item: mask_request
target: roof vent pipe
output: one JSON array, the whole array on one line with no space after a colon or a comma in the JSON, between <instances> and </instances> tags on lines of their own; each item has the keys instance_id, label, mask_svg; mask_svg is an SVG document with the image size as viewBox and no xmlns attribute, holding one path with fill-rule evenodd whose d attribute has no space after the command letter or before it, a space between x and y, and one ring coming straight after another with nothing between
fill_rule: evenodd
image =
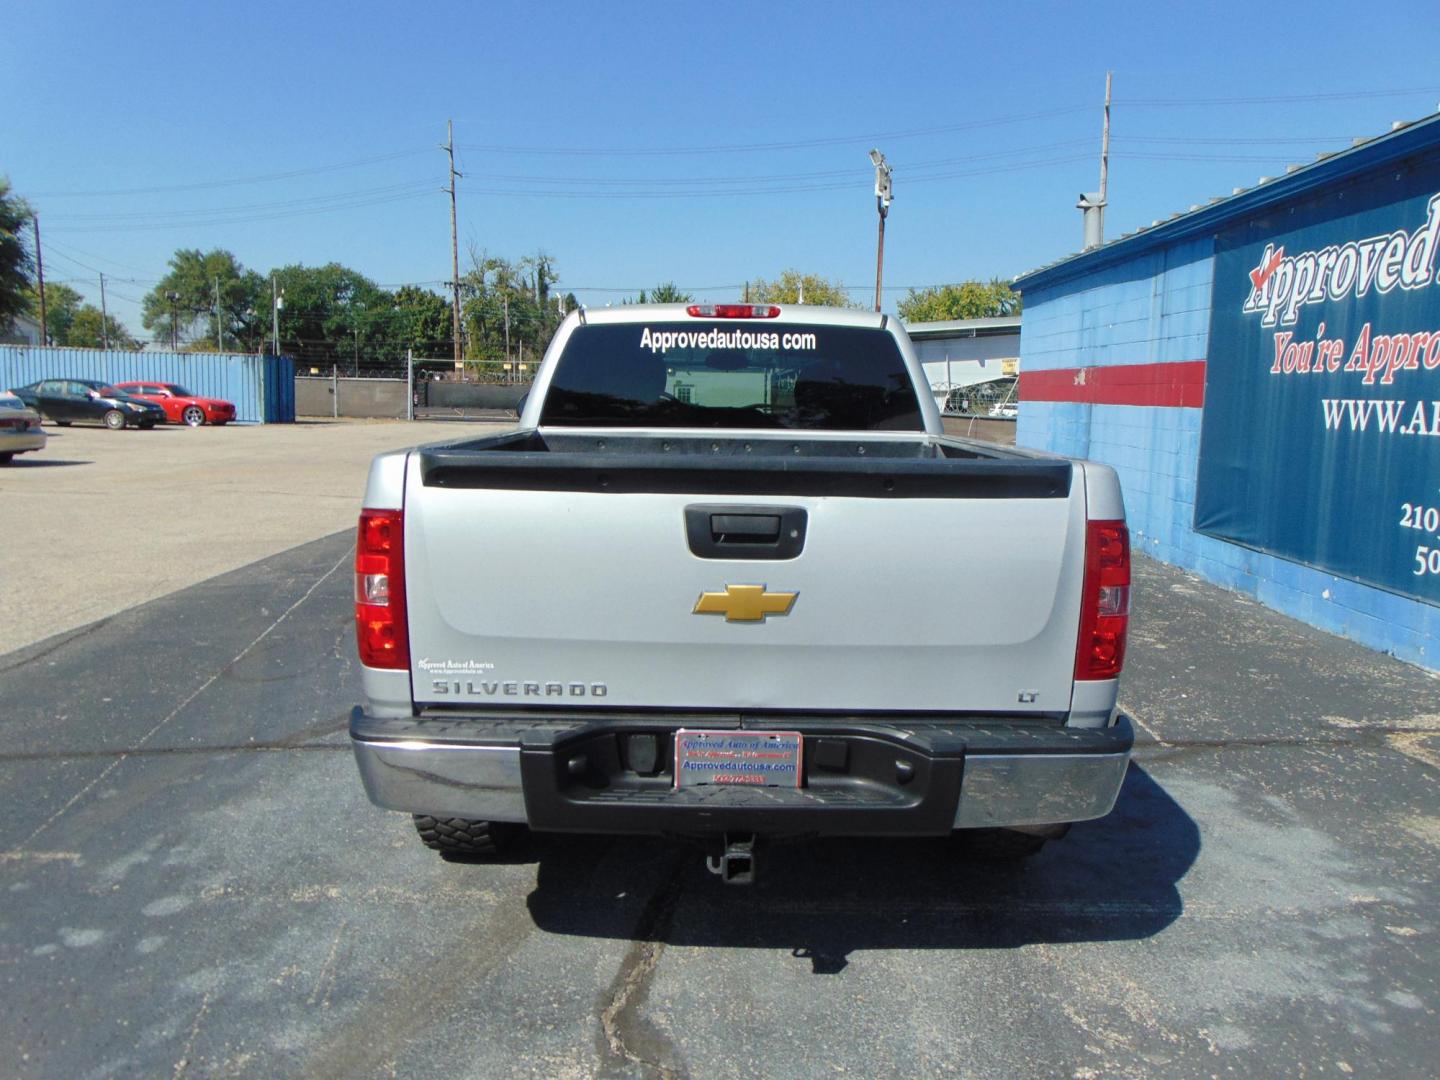
<instances>
[{"instance_id":1,"label":"roof vent pipe","mask_svg":"<svg viewBox=\"0 0 1440 1080\"><path fill-rule=\"evenodd\" d=\"M1103 217L1106 200L1097 192L1081 193L1076 205L1083 213L1083 250L1089 250L1103 245Z\"/></svg>"}]
</instances>

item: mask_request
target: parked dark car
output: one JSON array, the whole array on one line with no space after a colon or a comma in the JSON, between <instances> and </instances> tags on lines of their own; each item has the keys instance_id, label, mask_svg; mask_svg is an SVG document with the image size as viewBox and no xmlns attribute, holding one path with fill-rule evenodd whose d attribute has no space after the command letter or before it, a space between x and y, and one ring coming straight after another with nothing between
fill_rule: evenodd
<instances>
[{"instance_id":1,"label":"parked dark car","mask_svg":"<svg viewBox=\"0 0 1440 1080\"><path fill-rule=\"evenodd\" d=\"M166 414L160 406L126 393L102 381L77 379L48 379L14 389L13 393L48 419L63 427L77 421L98 421L114 431L133 425L142 429L149 429L166 420Z\"/></svg>"}]
</instances>

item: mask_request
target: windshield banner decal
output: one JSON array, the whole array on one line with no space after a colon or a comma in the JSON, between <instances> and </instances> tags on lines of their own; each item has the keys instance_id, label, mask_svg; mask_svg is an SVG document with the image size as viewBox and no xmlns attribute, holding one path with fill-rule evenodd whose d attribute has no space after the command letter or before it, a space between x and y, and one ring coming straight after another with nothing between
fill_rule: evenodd
<instances>
[{"instance_id":1,"label":"windshield banner decal","mask_svg":"<svg viewBox=\"0 0 1440 1080\"><path fill-rule=\"evenodd\" d=\"M641 332L640 349L647 349L656 354L663 354L672 348L751 349L797 351L812 351L818 349L818 336L812 332L789 332L730 330L718 329L689 331L653 330L646 326Z\"/></svg>"}]
</instances>

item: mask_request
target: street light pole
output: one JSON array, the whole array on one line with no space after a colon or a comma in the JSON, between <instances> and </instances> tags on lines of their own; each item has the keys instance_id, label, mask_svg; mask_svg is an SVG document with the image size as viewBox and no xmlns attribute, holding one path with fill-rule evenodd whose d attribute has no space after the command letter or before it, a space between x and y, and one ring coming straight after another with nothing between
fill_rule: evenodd
<instances>
[{"instance_id":1,"label":"street light pole","mask_svg":"<svg viewBox=\"0 0 1440 1080\"><path fill-rule=\"evenodd\" d=\"M875 192L878 217L877 268L874 309L877 313L881 311L883 268L883 255L885 226L889 206L893 198L891 174L893 169L886 163L884 155L877 149L871 149L869 157L876 170L875 181Z\"/></svg>"}]
</instances>

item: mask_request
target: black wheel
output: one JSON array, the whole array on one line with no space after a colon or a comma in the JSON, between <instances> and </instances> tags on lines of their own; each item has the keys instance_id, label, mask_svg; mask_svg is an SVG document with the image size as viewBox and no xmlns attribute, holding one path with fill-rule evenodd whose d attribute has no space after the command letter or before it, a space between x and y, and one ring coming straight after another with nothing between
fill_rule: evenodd
<instances>
[{"instance_id":1,"label":"black wheel","mask_svg":"<svg viewBox=\"0 0 1440 1080\"><path fill-rule=\"evenodd\" d=\"M68 420L55 420L54 423L58 426L62 427L66 427L70 426L72 422Z\"/></svg>"},{"instance_id":2,"label":"black wheel","mask_svg":"<svg viewBox=\"0 0 1440 1080\"><path fill-rule=\"evenodd\" d=\"M199 406L192 405L185 408L182 413L182 422L188 426L195 427L202 426L205 422L205 418L203 410Z\"/></svg>"},{"instance_id":3,"label":"black wheel","mask_svg":"<svg viewBox=\"0 0 1440 1080\"><path fill-rule=\"evenodd\" d=\"M118 410L112 409L105 412L102 419L105 426L112 430L120 430L126 427L127 421L123 413Z\"/></svg>"},{"instance_id":4,"label":"black wheel","mask_svg":"<svg viewBox=\"0 0 1440 1080\"><path fill-rule=\"evenodd\" d=\"M423 815L413 815L414 824L422 843L446 856L471 857L491 856L500 852L520 830L519 825L459 818L440 818Z\"/></svg>"},{"instance_id":5,"label":"black wheel","mask_svg":"<svg viewBox=\"0 0 1440 1080\"><path fill-rule=\"evenodd\" d=\"M14 452L0 452L0 465L6 465L10 464L14 456Z\"/></svg>"},{"instance_id":6,"label":"black wheel","mask_svg":"<svg viewBox=\"0 0 1440 1080\"><path fill-rule=\"evenodd\" d=\"M970 858L988 862L1009 862L1021 860L1039 853L1051 837L1009 829L996 828L992 829L965 829L955 831L954 836L961 853Z\"/></svg>"}]
</instances>

